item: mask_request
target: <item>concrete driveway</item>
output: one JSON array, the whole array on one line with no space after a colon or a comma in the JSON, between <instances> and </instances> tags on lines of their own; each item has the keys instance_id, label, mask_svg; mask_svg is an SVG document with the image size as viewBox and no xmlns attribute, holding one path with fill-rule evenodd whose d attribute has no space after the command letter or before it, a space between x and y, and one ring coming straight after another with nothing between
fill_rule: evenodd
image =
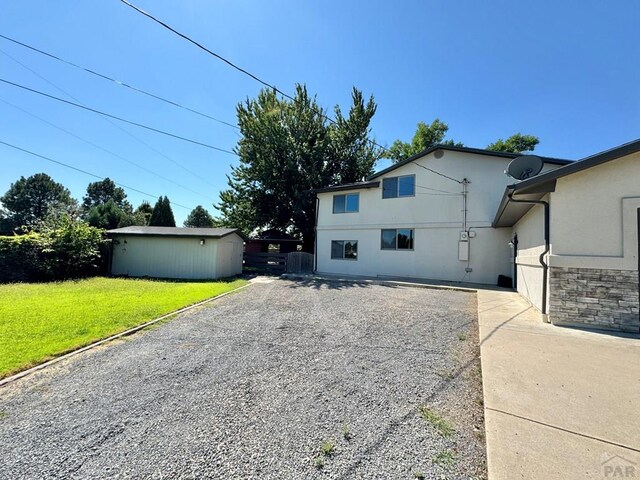
<instances>
[{"instance_id":1,"label":"concrete driveway","mask_svg":"<svg viewBox=\"0 0 640 480\"><path fill-rule=\"evenodd\" d=\"M258 284L138 334L69 359L0 388L0 478L412 478L420 472L427 478L482 478L485 473L484 433L477 341L476 298L474 293L351 283L272 281Z\"/></svg>"},{"instance_id":2,"label":"concrete driveway","mask_svg":"<svg viewBox=\"0 0 640 480\"><path fill-rule=\"evenodd\" d=\"M585 331L557 327L541 322L540 314L514 292L480 290L478 294L482 363L485 397L489 478L493 480L510 480L516 478L553 480L577 479L640 478L640 417L638 409L640 397L640 336Z\"/></svg>"}]
</instances>

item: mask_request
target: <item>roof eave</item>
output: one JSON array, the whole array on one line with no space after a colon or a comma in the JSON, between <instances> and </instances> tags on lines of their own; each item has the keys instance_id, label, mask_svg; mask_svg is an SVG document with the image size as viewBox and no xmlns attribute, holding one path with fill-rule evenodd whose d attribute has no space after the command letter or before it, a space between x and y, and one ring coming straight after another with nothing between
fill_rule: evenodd
<instances>
[{"instance_id":1,"label":"roof eave","mask_svg":"<svg viewBox=\"0 0 640 480\"><path fill-rule=\"evenodd\" d=\"M511 227L521 219L534 206L532 204L528 206L518 203L520 213L516 213L514 217L505 220L505 213L510 206L514 204L510 201L512 196L517 194L531 196L526 200L539 200L547 194L555 191L556 181L552 180L547 182L532 186L528 188L520 188L522 183L509 185L506 187L496 214L492 223L492 227L496 228L507 227Z\"/></svg>"},{"instance_id":2,"label":"roof eave","mask_svg":"<svg viewBox=\"0 0 640 480\"><path fill-rule=\"evenodd\" d=\"M338 191L356 190L363 189L378 188L381 182L377 181L371 181L369 182L364 182L356 184L351 184L339 185L317 189L310 190L313 193L324 193Z\"/></svg>"}]
</instances>

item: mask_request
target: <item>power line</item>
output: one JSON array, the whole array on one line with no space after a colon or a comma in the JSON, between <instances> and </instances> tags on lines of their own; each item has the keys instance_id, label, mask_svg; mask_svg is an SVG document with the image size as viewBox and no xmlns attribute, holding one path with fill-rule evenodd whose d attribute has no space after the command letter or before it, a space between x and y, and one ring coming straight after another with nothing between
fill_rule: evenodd
<instances>
[{"instance_id":1,"label":"power line","mask_svg":"<svg viewBox=\"0 0 640 480\"><path fill-rule=\"evenodd\" d=\"M103 120L124 133L149 149L203 182L211 186L216 187L212 183L203 178L201 175L197 174L154 147L129 131L129 130L119 125L108 117L101 117ZM1 50L0 52L15 62L65 95L79 103L82 104L80 100L45 77L7 53Z\"/></svg>"},{"instance_id":2,"label":"power line","mask_svg":"<svg viewBox=\"0 0 640 480\"><path fill-rule=\"evenodd\" d=\"M1 34L0 35L1 38L56 60L73 67L84 71L88 73L134 91L148 96L179 108L186 110L190 112L207 118L238 130L238 126L181 104L177 102L173 101L131 85L125 82L74 63L52 54Z\"/></svg>"},{"instance_id":3,"label":"power line","mask_svg":"<svg viewBox=\"0 0 640 480\"><path fill-rule=\"evenodd\" d=\"M435 174L461 184L464 182L459 180L458 180L452 177L448 176L430 168L424 166L417 163L414 164L418 166Z\"/></svg>"},{"instance_id":4,"label":"power line","mask_svg":"<svg viewBox=\"0 0 640 480\"><path fill-rule=\"evenodd\" d=\"M4 141L0 140L0 144L1 144L45 160L65 167L82 173L101 180L105 180L106 177L102 177L98 175L59 161L53 159L26 149L17 146ZM151 198L158 198L158 196L150 194L146 192L137 189L114 181L115 184L119 186L141 194ZM175 202L169 202L172 204L190 211L192 209L190 208Z\"/></svg>"},{"instance_id":5,"label":"power line","mask_svg":"<svg viewBox=\"0 0 640 480\"><path fill-rule=\"evenodd\" d=\"M152 170L124 157L93 142L71 132L47 120L5 100L0 97L0 101L36 119L73 137L98 149L108 154L120 159L145 171L161 179L190 192L199 195L208 200L212 200L208 196L176 182Z\"/></svg>"},{"instance_id":6,"label":"power line","mask_svg":"<svg viewBox=\"0 0 640 480\"><path fill-rule=\"evenodd\" d=\"M125 0L119 0L124 4L182 38L235 69L276 92L286 98L294 101L294 97L286 93L243 68L239 66L217 53L209 49L200 43L170 26L149 13ZM431 172L453 181L462 185L463 182L454 178L441 173L427 167L422 167ZM333 124L337 124L336 121L319 110L318 114ZM385 151L390 150L371 139L367 139L371 144Z\"/></svg>"},{"instance_id":7,"label":"power line","mask_svg":"<svg viewBox=\"0 0 640 480\"><path fill-rule=\"evenodd\" d=\"M237 155L234 152L218 147L191 139L175 134L151 127L114 115L73 102L28 87L0 78L0 82L11 85L18 88L67 104L107 117L126 123L161 134L187 142L215 150L233 155Z\"/></svg>"}]
</instances>

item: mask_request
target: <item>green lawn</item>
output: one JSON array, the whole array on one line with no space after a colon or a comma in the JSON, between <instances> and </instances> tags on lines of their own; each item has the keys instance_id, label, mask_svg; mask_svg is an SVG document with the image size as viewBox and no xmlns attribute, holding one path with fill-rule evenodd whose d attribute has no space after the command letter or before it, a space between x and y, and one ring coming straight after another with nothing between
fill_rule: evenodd
<instances>
[{"instance_id":1,"label":"green lawn","mask_svg":"<svg viewBox=\"0 0 640 480\"><path fill-rule=\"evenodd\" d=\"M69 351L143 323L161 315L231 290L247 283L243 280L208 282L181 282L129 279L92 278L83 280L36 284L16 284L0 285L0 378L32 366Z\"/></svg>"}]
</instances>

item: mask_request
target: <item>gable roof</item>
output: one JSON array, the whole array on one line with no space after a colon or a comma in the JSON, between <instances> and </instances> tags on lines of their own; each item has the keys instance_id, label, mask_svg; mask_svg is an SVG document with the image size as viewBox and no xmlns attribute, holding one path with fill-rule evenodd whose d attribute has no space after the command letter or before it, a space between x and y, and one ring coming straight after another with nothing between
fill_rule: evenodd
<instances>
[{"instance_id":1,"label":"gable roof","mask_svg":"<svg viewBox=\"0 0 640 480\"><path fill-rule=\"evenodd\" d=\"M175 227L147 226L130 226L106 231L108 234L146 236L186 237L213 238L220 238L235 233L244 239L245 237L239 229L231 228L197 228Z\"/></svg>"},{"instance_id":2,"label":"gable roof","mask_svg":"<svg viewBox=\"0 0 640 480\"><path fill-rule=\"evenodd\" d=\"M614 148L589 156L565 166L507 186L492 225L496 227L512 226L531 209L532 205L517 204L510 201L510 196L516 194L523 195L522 199L538 200L548 193L555 191L557 179L573 174L640 151L640 138Z\"/></svg>"},{"instance_id":3,"label":"gable roof","mask_svg":"<svg viewBox=\"0 0 640 480\"><path fill-rule=\"evenodd\" d=\"M437 144L413 156L394 164L387 168L375 173L369 177L369 180L373 180L409 163L429 154L437 150L443 150L467 153L512 159L522 155L521 153L514 153L493 151L482 149ZM546 163L558 165L567 165L574 162L571 160L554 158L553 157L539 157Z\"/></svg>"}]
</instances>

